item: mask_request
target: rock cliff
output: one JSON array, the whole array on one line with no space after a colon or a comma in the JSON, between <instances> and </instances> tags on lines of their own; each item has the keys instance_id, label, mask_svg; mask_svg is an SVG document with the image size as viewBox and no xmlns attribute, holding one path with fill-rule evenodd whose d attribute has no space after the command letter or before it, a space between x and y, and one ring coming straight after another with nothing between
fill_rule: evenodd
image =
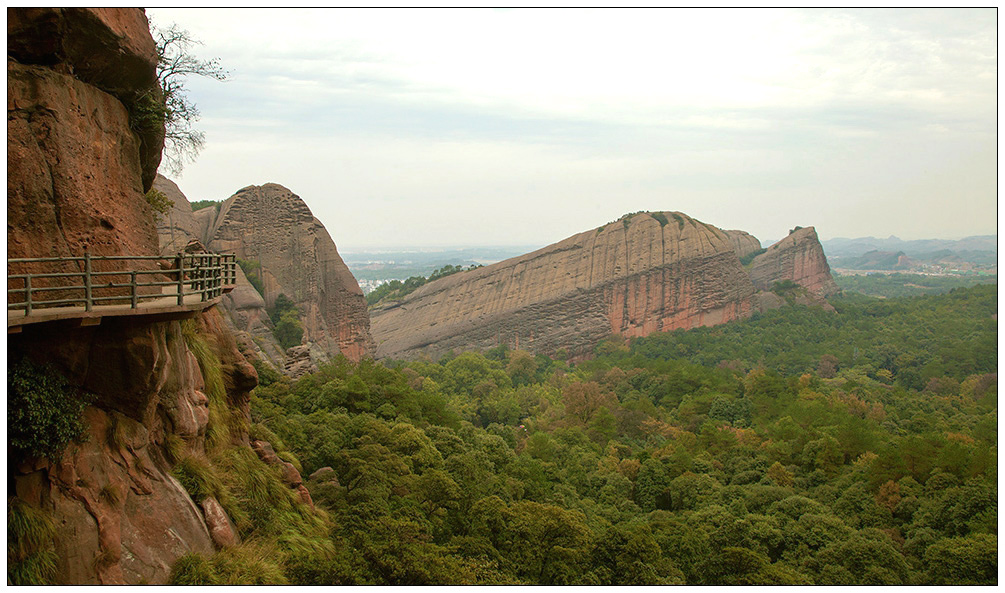
<instances>
[{"instance_id":1,"label":"rock cliff","mask_svg":"<svg viewBox=\"0 0 1005 593\"><path fill-rule=\"evenodd\" d=\"M273 335L273 325L269 317L264 300L248 279L242 269L238 268L236 288L224 296L223 304L228 324L243 347L278 370L282 370L286 364L286 358L282 348ZM191 241L206 242L207 227L215 217L217 208L210 207L194 212L188 199L174 182L158 174L152 187L162 192L173 203L170 212L158 218L157 227L161 253L168 255L183 251Z\"/></svg>"},{"instance_id":2,"label":"rock cliff","mask_svg":"<svg viewBox=\"0 0 1005 593\"><path fill-rule=\"evenodd\" d=\"M750 267L750 276L756 288L763 291L770 291L775 282L790 280L800 285L817 297L824 297L836 294L839 290L830 273L830 269L816 233L814 227L797 228L783 239L772 245L763 253L754 258Z\"/></svg>"},{"instance_id":3,"label":"rock cliff","mask_svg":"<svg viewBox=\"0 0 1005 593\"><path fill-rule=\"evenodd\" d=\"M73 320L33 324L7 337L8 401L19 402L11 408L67 412L44 401L27 406L20 397L70 397L88 402L81 416L85 439L73 441L51 460L30 448L8 442L8 514L25 504L53 522L55 571L49 576L58 584L129 584L166 582L172 563L188 552L208 554L234 538L210 496L196 504L171 473L180 456L207 459L207 443L214 437L225 445L248 446L249 394L258 378L214 308L185 321L161 317L101 318L99 325L84 326ZM153 214L143 195L153 182L165 129L139 125L130 115L134 104L157 94L154 46L143 11L136 9L38 9L8 9L8 257L79 256L85 245L97 255L158 255L158 243ZM45 389L11 386L11 368L31 368ZM47 439L49 426L42 421L32 428ZM205 370L197 353L213 363L214 374ZM67 385L55 387L57 376L65 377ZM12 544L9 525L9 583Z\"/></svg>"},{"instance_id":4,"label":"rock cliff","mask_svg":"<svg viewBox=\"0 0 1005 593\"><path fill-rule=\"evenodd\" d=\"M300 308L305 343L314 343L331 355L341 353L354 362L374 353L365 300L357 282L340 257L328 232L300 198L281 185L270 183L262 186L250 186L240 190L224 202L218 211L207 208L196 213L196 221L206 229L203 242L211 251L234 253L241 259L260 263L265 303L271 308L280 294L284 294Z\"/></svg>"},{"instance_id":5,"label":"rock cliff","mask_svg":"<svg viewBox=\"0 0 1005 593\"><path fill-rule=\"evenodd\" d=\"M370 321L379 356L398 358L427 354L434 356L452 348L489 348L503 343L548 354L565 347L572 356L586 355L599 340L612 333L639 337L653 332L717 324L748 316L752 312L754 288L736 254L734 241L726 232L674 211L656 216L648 213L633 214L597 229L581 233L536 252L428 283L401 301L373 310Z\"/></svg>"},{"instance_id":6,"label":"rock cliff","mask_svg":"<svg viewBox=\"0 0 1005 593\"><path fill-rule=\"evenodd\" d=\"M434 357L451 349L489 348L502 344L551 355L561 347L574 357L587 356L599 340L614 333L636 338L660 331L718 324L747 317L754 311L781 306L789 301L770 292L775 281L788 279L804 287L808 294L790 295L793 303L830 307L822 298L837 291L813 228L799 230L764 251L757 239L745 231L719 229L677 212L631 214L603 227L574 236L536 252L431 282L399 301L381 304L371 312L371 326L379 357L408 358L425 355ZM745 268L739 259L753 256L752 262Z\"/></svg>"},{"instance_id":7,"label":"rock cliff","mask_svg":"<svg viewBox=\"0 0 1005 593\"><path fill-rule=\"evenodd\" d=\"M762 250L760 242L757 238L744 231L738 230L724 230L723 232L727 235L737 254L741 259L751 254L756 253Z\"/></svg>"}]
</instances>

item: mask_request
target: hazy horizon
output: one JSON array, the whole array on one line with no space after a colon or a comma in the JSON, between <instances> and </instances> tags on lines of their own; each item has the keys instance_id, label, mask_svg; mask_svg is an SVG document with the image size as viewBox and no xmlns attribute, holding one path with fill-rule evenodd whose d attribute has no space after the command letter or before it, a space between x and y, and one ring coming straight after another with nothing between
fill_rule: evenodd
<instances>
[{"instance_id":1,"label":"hazy horizon","mask_svg":"<svg viewBox=\"0 0 1005 593\"><path fill-rule=\"evenodd\" d=\"M679 211L720 228L746 230L764 243L783 237L793 226L814 226L822 239L896 236L905 240L997 234L997 33L995 9L788 10L742 9L690 10L510 10L154 9L146 13L161 28L176 23L204 43L194 49L200 58L218 58L231 73L230 81L189 80L189 97L200 107L206 150L174 180L190 200L223 200L245 186L277 182L302 197L342 249L356 251L395 246L547 245L637 211Z\"/></svg>"}]
</instances>

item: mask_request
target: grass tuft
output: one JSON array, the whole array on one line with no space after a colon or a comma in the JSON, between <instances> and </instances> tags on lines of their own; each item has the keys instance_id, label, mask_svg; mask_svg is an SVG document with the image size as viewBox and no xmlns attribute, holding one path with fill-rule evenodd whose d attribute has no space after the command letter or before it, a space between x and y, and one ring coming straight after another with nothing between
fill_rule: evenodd
<instances>
[{"instance_id":1,"label":"grass tuft","mask_svg":"<svg viewBox=\"0 0 1005 593\"><path fill-rule=\"evenodd\" d=\"M8 497L8 538L7 577L9 585L34 585L51 584L55 576L57 558L53 541L55 526L50 515L46 512L30 505L17 497Z\"/></svg>"}]
</instances>

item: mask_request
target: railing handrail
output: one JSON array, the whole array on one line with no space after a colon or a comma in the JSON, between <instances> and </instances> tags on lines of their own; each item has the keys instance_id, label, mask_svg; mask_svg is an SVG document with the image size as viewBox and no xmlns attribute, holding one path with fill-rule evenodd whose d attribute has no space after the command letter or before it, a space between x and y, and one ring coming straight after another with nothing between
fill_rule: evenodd
<instances>
[{"instance_id":1,"label":"railing handrail","mask_svg":"<svg viewBox=\"0 0 1005 593\"><path fill-rule=\"evenodd\" d=\"M8 284L18 281L23 285L18 288L8 288L8 298L23 295L24 300L8 303L8 311L24 309L26 317L30 315L36 306L70 305L84 306L85 311L112 302L129 300L131 308L137 308L139 301L176 296L178 305L183 305L186 296L199 295L202 302L217 298L236 284L236 256L232 254L194 253L178 253L173 256L155 255L133 256L126 255L92 256L86 249L83 256L35 258L8 258L8 271L12 264L44 263L49 264L58 263L83 264L83 271L8 274ZM93 270L92 263L107 261L121 262L130 260L141 261L158 260L171 263L169 268L153 269ZM35 294L54 291L82 291L84 296L42 300L32 299ZM161 275L176 278L166 281L138 282L137 275ZM95 295L94 291L128 288L130 293L106 296ZM160 287L162 292L155 294L139 294L139 288ZM110 276L129 276L129 283L115 282ZM45 280L48 286L32 286L32 279ZM59 279L74 278L72 285L59 285ZM163 292L165 286L178 287L174 292Z\"/></svg>"}]
</instances>

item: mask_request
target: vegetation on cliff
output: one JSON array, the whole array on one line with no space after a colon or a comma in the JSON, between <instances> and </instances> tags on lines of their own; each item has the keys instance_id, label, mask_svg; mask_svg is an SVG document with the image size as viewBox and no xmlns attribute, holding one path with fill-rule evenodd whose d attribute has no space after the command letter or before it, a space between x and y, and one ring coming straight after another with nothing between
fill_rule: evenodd
<instances>
[{"instance_id":1,"label":"vegetation on cliff","mask_svg":"<svg viewBox=\"0 0 1005 593\"><path fill-rule=\"evenodd\" d=\"M464 271L475 269L482 267L479 263L466 267L448 264L440 268L435 269L428 277L420 276L412 276L404 281L392 280L377 287L366 296L367 305L373 306L383 301L398 300L411 293L420 287L429 282Z\"/></svg>"},{"instance_id":2,"label":"vegetation on cliff","mask_svg":"<svg viewBox=\"0 0 1005 593\"><path fill-rule=\"evenodd\" d=\"M277 562L285 581L318 584L450 584L473 583L596 584L956 584L997 582L997 458L996 293L985 286L938 296L880 301L858 297L835 300L837 316L806 308L785 309L732 325L600 344L595 359L577 365L504 347L388 367L369 361L353 364L341 359L293 383L283 380L256 389L252 401L253 421L302 464L315 503L330 515L331 530L294 561Z\"/></svg>"}]
</instances>

